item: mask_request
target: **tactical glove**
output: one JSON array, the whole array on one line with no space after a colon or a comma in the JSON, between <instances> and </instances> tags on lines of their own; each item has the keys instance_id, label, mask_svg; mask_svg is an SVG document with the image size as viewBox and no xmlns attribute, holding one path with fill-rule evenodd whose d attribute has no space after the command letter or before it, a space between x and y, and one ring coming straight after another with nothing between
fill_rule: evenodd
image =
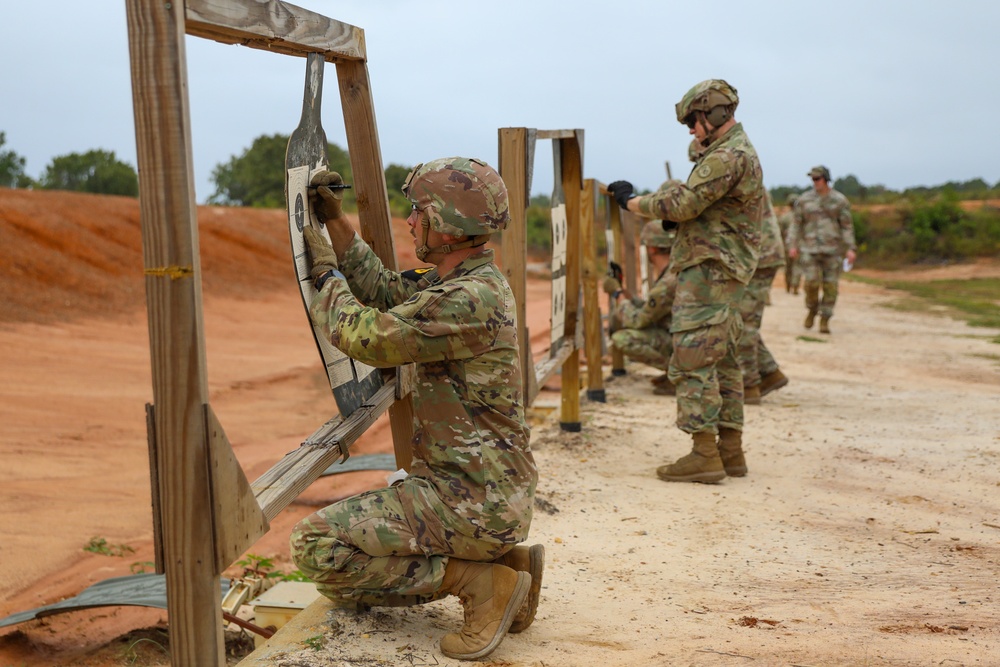
<instances>
[{"instance_id":1,"label":"tactical glove","mask_svg":"<svg viewBox=\"0 0 1000 667\"><path fill-rule=\"evenodd\" d=\"M342 204L344 184L341 176L338 172L320 171L312 178L308 191L309 201L318 220L322 223L341 217L342 213Z\"/></svg>"},{"instance_id":2,"label":"tactical glove","mask_svg":"<svg viewBox=\"0 0 1000 667\"><path fill-rule=\"evenodd\" d=\"M331 271L338 271L338 266L336 254L326 237L310 226L306 226L303 231L304 238L307 244L308 251L311 265L310 274L315 284L322 276Z\"/></svg>"},{"instance_id":3,"label":"tactical glove","mask_svg":"<svg viewBox=\"0 0 1000 667\"><path fill-rule=\"evenodd\" d=\"M620 282L623 280L623 271L620 265L616 262L610 261L607 275L611 276Z\"/></svg>"},{"instance_id":4,"label":"tactical glove","mask_svg":"<svg viewBox=\"0 0 1000 667\"><path fill-rule=\"evenodd\" d=\"M623 181L614 181L607 186L612 195L622 209L627 209L627 202L634 197L634 187L630 182L622 180Z\"/></svg>"}]
</instances>

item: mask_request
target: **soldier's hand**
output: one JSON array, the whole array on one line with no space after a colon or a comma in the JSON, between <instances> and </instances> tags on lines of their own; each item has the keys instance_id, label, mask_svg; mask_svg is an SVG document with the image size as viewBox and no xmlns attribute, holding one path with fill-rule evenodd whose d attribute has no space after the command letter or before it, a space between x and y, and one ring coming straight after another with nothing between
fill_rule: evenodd
<instances>
[{"instance_id":1,"label":"soldier's hand","mask_svg":"<svg viewBox=\"0 0 1000 667\"><path fill-rule=\"evenodd\" d=\"M314 282L331 270L338 271L338 266L336 254L326 237L310 226L306 226L302 232L307 245L311 267L310 275Z\"/></svg>"},{"instance_id":2,"label":"soldier's hand","mask_svg":"<svg viewBox=\"0 0 1000 667\"><path fill-rule=\"evenodd\" d=\"M329 187L333 186L343 186L343 179L339 173L328 171L320 171L313 177L307 190L310 203L317 218L323 223L341 217L342 213L343 187Z\"/></svg>"},{"instance_id":3,"label":"soldier's hand","mask_svg":"<svg viewBox=\"0 0 1000 667\"><path fill-rule=\"evenodd\" d=\"M622 286L619 280L611 276L605 276L603 283L603 289L607 294L612 295L617 292L622 290Z\"/></svg>"},{"instance_id":4,"label":"soldier's hand","mask_svg":"<svg viewBox=\"0 0 1000 667\"><path fill-rule=\"evenodd\" d=\"M623 209L627 209L627 202L634 197L634 187L630 182L622 180L610 183L607 187L618 204Z\"/></svg>"}]
</instances>

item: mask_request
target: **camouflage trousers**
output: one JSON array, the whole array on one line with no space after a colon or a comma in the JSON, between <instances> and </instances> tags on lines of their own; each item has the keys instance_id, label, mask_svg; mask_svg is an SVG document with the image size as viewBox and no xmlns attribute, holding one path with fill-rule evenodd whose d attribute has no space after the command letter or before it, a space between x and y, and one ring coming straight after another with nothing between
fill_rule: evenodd
<instances>
[{"instance_id":1,"label":"camouflage trousers","mask_svg":"<svg viewBox=\"0 0 1000 667\"><path fill-rule=\"evenodd\" d=\"M468 529L468 520L458 515L441 500L433 484L424 478L410 477L391 486L356 495L331 505L305 518L296 525L290 537L291 556L299 570L317 584L319 592L343 606L353 606L361 603L371 606L408 606L426 603L445 596L439 591L449 556L476 561L494 561L514 545L467 537L457 527Z\"/></svg>"},{"instance_id":2,"label":"camouflage trousers","mask_svg":"<svg viewBox=\"0 0 1000 667\"><path fill-rule=\"evenodd\" d=\"M797 290L802 279L802 274L798 258L792 258L788 257L786 252L784 274L786 287L786 291L790 292L794 289Z\"/></svg>"},{"instance_id":3,"label":"camouflage trousers","mask_svg":"<svg viewBox=\"0 0 1000 667\"><path fill-rule=\"evenodd\" d=\"M620 329L614 332L611 336L612 345L626 357L635 361L646 364L665 372L668 368L673 349L672 336L669 331L656 327L652 327L644 329Z\"/></svg>"},{"instance_id":4,"label":"camouflage trousers","mask_svg":"<svg viewBox=\"0 0 1000 667\"><path fill-rule=\"evenodd\" d=\"M766 346L760 334L760 328L768 294L778 270L778 267L757 269L746 288L739 307L744 329L739 342L738 355L744 386L751 387L761 384L761 376L777 371L778 365Z\"/></svg>"},{"instance_id":5,"label":"camouflage trousers","mask_svg":"<svg viewBox=\"0 0 1000 667\"><path fill-rule=\"evenodd\" d=\"M832 317L838 294L838 284L843 262L842 256L838 254L814 254L802 251L799 258L805 281L805 295L806 307L811 311L816 309L821 317L828 318ZM822 289L822 296L818 295Z\"/></svg>"},{"instance_id":6,"label":"camouflage trousers","mask_svg":"<svg viewBox=\"0 0 1000 667\"><path fill-rule=\"evenodd\" d=\"M677 288L672 312L673 352L667 377L676 386L677 404L677 425L683 432L692 433L706 431L717 433L720 426L743 430L743 383L737 355L737 349L743 326L739 311L739 305L745 288L743 284L729 276L717 261L707 261L681 271L678 275Z\"/></svg>"}]
</instances>

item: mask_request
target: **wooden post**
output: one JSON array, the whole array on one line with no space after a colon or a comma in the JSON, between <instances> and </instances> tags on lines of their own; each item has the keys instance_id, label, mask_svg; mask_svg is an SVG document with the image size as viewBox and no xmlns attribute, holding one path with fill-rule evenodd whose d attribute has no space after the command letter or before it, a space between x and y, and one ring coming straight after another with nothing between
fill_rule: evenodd
<instances>
[{"instance_id":1,"label":"wooden post","mask_svg":"<svg viewBox=\"0 0 1000 667\"><path fill-rule=\"evenodd\" d=\"M188 665L225 666L219 578L214 550L209 471L210 452L205 407L208 403L198 237L191 157L191 129L187 97L184 2L166 3L156 0L126 0L140 187L140 205L151 356L158 484L171 640L171 663L176 667Z\"/></svg>"},{"instance_id":2,"label":"wooden post","mask_svg":"<svg viewBox=\"0 0 1000 667\"><path fill-rule=\"evenodd\" d=\"M581 225L582 281L584 307L583 312L585 336L585 350L587 362L587 399L598 402L606 402L602 368L602 341L601 318L598 294L599 273L597 267L597 255L595 225L595 209L597 198L597 187L594 179L585 179L581 198L580 221Z\"/></svg>"},{"instance_id":3,"label":"wooden post","mask_svg":"<svg viewBox=\"0 0 1000 667\"><path fill-rule=\"evenodd\" d=\"M620 208L611 196L607 200L609 223L612 235L614 256L610 258L621 266L624 273L626 266L624 240L622 230L622 213ZM626 374L624 354L612 346L612 377L622 376ZM611 319L611 305L609 296L609 324Z\"/></svg>"},{"instance_id":4,"label":"wooden post","mask_svg":"<svg viewBox=\"0 0 1000 667\"><path fill-rule=\"evenodd\" d=\"M336 65L350 158L355 181L354 188L358 208L362 237L380 258L387 269L398 270L383 164L367 66L364 61L338 61ZM396 464L400 468L409 469L412 457L411 442L413 431L413 409L409 383L401 380L413 369L397 368L398 398L389 409Z\"/></svg>"},{"instance_id":5,"label":"wooden post","mask_svg":"<svg viewBox=\"0 0 1000 667\"><path fill-rule=\"evenodd\" d=\"M514 295L517 306L517 333L521 351L521 361L524 386L525 407L532 403L538 391L526 314L526 261L527 255L526 212L530 190L535 131L523 128L499 128L499 159L498 170L507 187L510 222L502 234L501 243L502 268Z\"/></svg>"},{"instance_id":6,"label":"wooden post","mask_svg":"<svg viewBox=\"0 0 1000 667\"><path fill-rule=\"evenodd\" d=\"M581 251L581 199L583 180L583 129L577 129L573 138L559 139L562 167L562 185L566 202L567 227L565 340L573 346L573 351L562 365L561 390L561 428L565 431L577 432L581 430L580 411L580 352L577 334L580 305Z\"/></svg>"}]
</instances>

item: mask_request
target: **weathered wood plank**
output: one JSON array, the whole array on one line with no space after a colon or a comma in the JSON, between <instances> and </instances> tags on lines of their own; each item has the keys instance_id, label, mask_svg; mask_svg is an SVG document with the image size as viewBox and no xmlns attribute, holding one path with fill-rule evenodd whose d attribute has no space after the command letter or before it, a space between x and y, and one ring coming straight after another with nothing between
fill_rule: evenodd
<instances>
[{"instance_id":1,"label":"weathered wood plank","mask_svg":"<svg viewBox=\"0 0 1000 667\"><path fill-rule=\"evenodd\" d=\"M532 372L535 377L535 384L541 388L567 361L576 350L572 345L566 344L561 347L554 355L540 362L532 367Z\"/></svg>"},{"instance_id":2,"label":"weathered wood plank","mask_svg":"<svg viewBox=\"0 0 1000 667\"><path fill-rule=\"evenodd\" d=\"M520 359L523 375L525 407L530 406L537 395L538 387L530 343L530 333L527 325L526 302L527 269L526 265L527 251L526 214L531 182L530 160L534 141L534 131L527 128L500 128L498 132L498 170L507 187L510 222L501 235L500 262L517 304L517 332L521 353Z\"/></svg>"},{"instance_id":3,"label":"weathered wood plank","mask_svg":"<svg viewBox=\"0 0 1000 667\"><path fill-rule=\"evenodd\" d=\"M331 465L342 457L346 457L352 444L388 409L395 399L396 387L394 382L389 381L379 389L371 399L361 406L346 420L337 415L314 432L299 448L288 453L269 470L250 485L267 521L271 521Z\"/></svg>"},{"instance_id":4,"label":"weathered wood plank","mask_svg":"<svg viewBox=\"0 0 1000 667\"><path fill-rule=\"evenodd\" d=\"M398 270L387 191L369 75L366 63L358 61L337 62L337 74L349 151L355 181L354 186L362 237L379 257L387 269ZM412 394L406 391L389 409L396 462L400 468L409 469L412 456L413 415ZM392 385L391 373L382 379Z\"/></svg>"},{"instance_id":5,"label":"weathered wood plank","mask_svg":"<svg viewBox=\"0 0 1000 667\"><path fill-rule=\"evenodd\" d=\"M556 140L565 139L574 139L576 135L577 130L537 130L536 139L552 139Z\"/></svg>"},{"instance_id":6,"label":"weathered wood plank","mask_svg":"<svg viewBox=\"0 0 1000 667\"><path fill-rule=\"evenodd\" d=\"M595 208L597 200L597 190L594 179L586 179L582 190L580 216L581 223L582 281L584 306L583 311L584 341L587 364L587 398L601 403L606 400L602 368L603 332L601 326L601 316L599 300L599 272L597 268L597 250L595 220Z\"/></svg>"},{"instance_id":7,"label":"weathered wood plank","mask_svg":"<svg viewBox=\"0 0 1000 667\"><path fill-rule=\"evenodd\" d=\"M191 35L229 44L236 44L277 53L304 57L310 53L322 53L325 61L354 60L364 61L366 57L364 30L279 0L186 0L186 32Z\"/></svg>"},{"instance_id":8,"label":"weathered wood plank","mask_svg":"<svg viewBox=\"0 0 1000 667\"><path fill-rule=\"evenodd\" d=\"M583 150L584 130L576 129L571 138L559 139L562 162L562 184L566 202L567 225L565 341L572 341L573 351L562 366L561 390L561 408L560 425L563 430L578 432L581 428L580 386L580 351L576 336L580 314L581 242L581 218L580 214L583 177Z\"/></svg>"},{"instance_id":9,"label":"weathered wood plank","mask_svg":"<svg viewBox=\"0 0 1000 667\"><path fill-rule=\"evenodd\" d=\"M171 627L171 661L173 665L225 665L222 621L219 611L219 577L215 570L210 490L204 405L208 403L199 252L191 152L191 130L187 92L183 4L149 0L127 0L126 4L140 188L140 210L150 342L157 465L168 609Z\"/></svg>"}]
</instances>

